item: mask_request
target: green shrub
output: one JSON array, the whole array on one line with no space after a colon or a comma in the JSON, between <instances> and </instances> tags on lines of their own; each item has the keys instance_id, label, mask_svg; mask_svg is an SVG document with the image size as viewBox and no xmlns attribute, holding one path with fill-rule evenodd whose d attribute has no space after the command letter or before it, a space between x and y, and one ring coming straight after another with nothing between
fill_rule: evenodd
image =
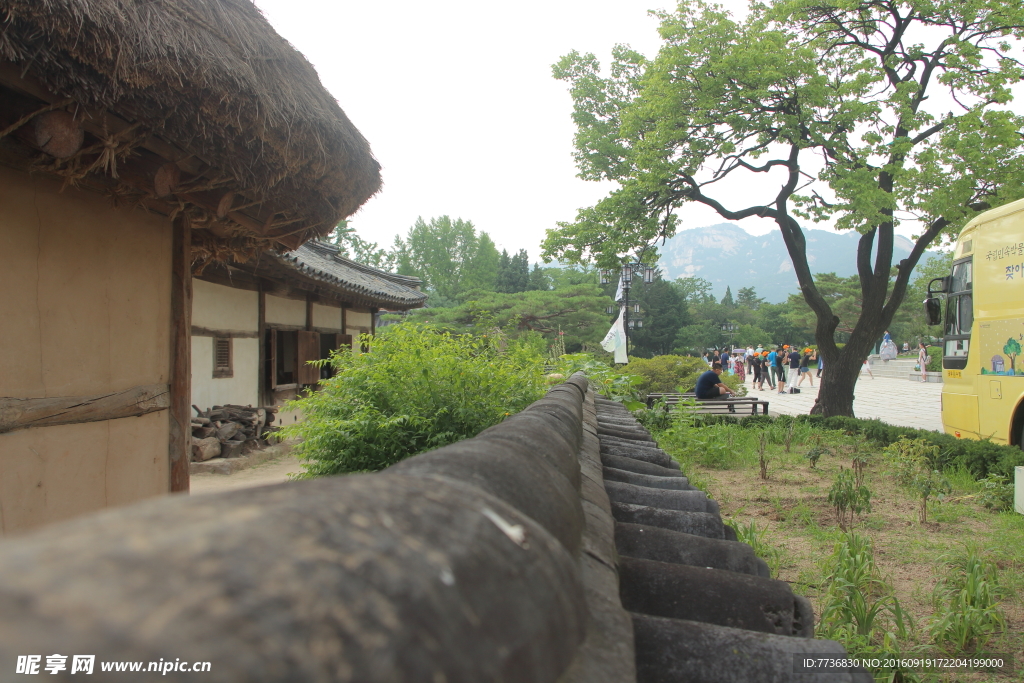
<instances>
[{"instance_id":1,"label":"green shrub","mask_svg":"<svg viewBox=\"0 0 1024 683\"><path fill-rule=\"evenodd\" d=\"M628 364L619 368L620 372L642 377L642 382L636 386L640 394L644 397L650 393L673 393L682 385L691 385L686 391L692 391L696 384L697 377L708 369L706 363L698 358L673 355L664 355L646 359L632 358Z\"/></svg>"},{"instance_id":2,"label":"green shrub","mask_svg":"<svg viewBox=\"0 0 1024 683\"><path fill-rule=\"evenodd\" d=\"M930 346L927 348L928 358L928 362L926 367L926 371L931 372L942 372L942 358L943 352L941 346Z\"/></svg>"},{"instance_id":3,"label":"green shrub","mask_svg":"<svg viewBox=\"0 0 1024 683\"><path fill-rule=\"evenodd\" d=\"M496 334L485 335L455 335L420 324L408 323L391 327L372 340L372 353L354 354L345 349L334 353L329 361L337 371L335 376L320 382L319 389L288 405L288 409L300 409L306 419L283 430L284 437L300 437L296 453L307 462L305 477L383 469L407 457L473 436L543 396L542 361L531 345Z\"/></svg>"}]
</instances>

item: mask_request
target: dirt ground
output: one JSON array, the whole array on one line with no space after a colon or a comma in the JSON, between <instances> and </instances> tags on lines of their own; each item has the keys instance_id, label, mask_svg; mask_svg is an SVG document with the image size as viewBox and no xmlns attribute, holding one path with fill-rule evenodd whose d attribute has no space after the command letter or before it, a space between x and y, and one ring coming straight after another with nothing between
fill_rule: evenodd
<instances>
[{"instance_id":1,"label":"dirt ground","mask_svg":"<svg viewBox=\"0 0 1024 683\"><path fill-rule=\"evenodd\" d=\"M253 487L289 481L289 474L302 472L302 465L290 452L256 466L228 475L214 474L197 474L191 476L190 485L190 491L192 495L200 495Z\"/></svg>"}]
</instances>

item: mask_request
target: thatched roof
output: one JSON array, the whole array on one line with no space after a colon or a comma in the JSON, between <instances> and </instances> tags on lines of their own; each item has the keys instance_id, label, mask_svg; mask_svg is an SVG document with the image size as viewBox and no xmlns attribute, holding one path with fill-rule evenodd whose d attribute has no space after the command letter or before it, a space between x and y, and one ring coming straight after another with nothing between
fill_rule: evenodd
<instances>
[{"instance_id":1,"label":"thatched roof","mask_svg":"<svg viewBox=\"0 0 1024 683\"><path fill-rule=\"evenodd\" d=\"M197 226L211 228L210 241L235 242L235 252L278 244L294 247L317 234L325 234L380 189L379 167L366 141L322 85L313 67L287 42L277 34L250 0L4 0L0 17L0 58L56 96L73 101L64 106L98 139L116 138L108 128L111 120L129 128L114 142L128 144L128 136L140 139L138 149L124 149L121 165L142 148L165 158L180 152L176 167L184 173L174 192L175 204L197 208ZM98 165L110 175L110 163ZM66 170L70 161L53 165Z\"/></svg>"}]
</instances>

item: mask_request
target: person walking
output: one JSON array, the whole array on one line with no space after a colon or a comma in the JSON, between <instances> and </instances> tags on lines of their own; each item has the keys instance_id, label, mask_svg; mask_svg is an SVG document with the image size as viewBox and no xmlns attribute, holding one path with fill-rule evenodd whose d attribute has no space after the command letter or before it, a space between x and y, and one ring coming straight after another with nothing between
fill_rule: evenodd
<instances>
[{"instance_id":1,"label":"person walking","mask_svg":"<svg viewBox=\"0 0 1024 683\"><path fill-rule=\"evenodd\" d=\"M801 386L805 378L809 380L811 389L814 387L813 380L810 374L809 367L809 362L815 359L815 356L811 348L805 348L798 367L800 378L797 386Z\"/></svg>"},{"instance_id":2,"label":"person walking","mask_svg":"<svg viewBox=\"0 0 1024 683\"><path fill-rule=\"evenodd\" d=\"M768 375L767 379L772 390L776 389L777 376L775 366L776 360L778 355L777 351L774 349L767 353L765 358L766 360L765 370Z\"/></svg>"},{"instance_id":3,"label":"person walking","mask_svg":"<svg viewBox=\"0 0 1024 683\"><path fill-rule=\"evenodd\" d=\"M775 375L777 389L779 394L784 394L786 385L785 362L786 358L785 354L785 350L789 346L784 346L776 350L776 357L772 368Z\"/></svg>"},{"instance_id":4,"label":"person walking","mask_svg":"<svg viewBox=\"0 0 1024 683\"><path fill-rule=\"evenodd\" d=\"M920 370L920 382L927 382L927 366L929 359L929 357L926 345L923 342L919 344L918 359L918 363Z\"/></svg>"},{"instance_id":5,"label":"person walking","mask_svg":"<svg viewBox=\"0 0 1024 683\"><path fill-rule=\"evenodd\" d=\"M874 379L873 374L870 367L868 359L864 359L861 371L862 373L866 372L872 379Z\"/></svg>"},{"instance_id":6,"label":"person walking","mask_svg":"<svg viewBox=\"0 0 1024 683\"><path fill-rule=\"evenodd\" d=\"M823 368L823 358L820 353L816 353L817 361L817 369L816 376L821 379L821 375Z\"/></svg>"},{"instance_id":7,"label":"person walking","mask_svg":"<svg viewBox=\"0 0 1024 683\"><path fill-rule=\"evenodd\" d=\"M789 363L789 372L787 381L790 387L795 387L797 384L797 377L800 373L801 354L799 352L796 348L792 348L787 356Z\"/></svg>"}]
</instances>

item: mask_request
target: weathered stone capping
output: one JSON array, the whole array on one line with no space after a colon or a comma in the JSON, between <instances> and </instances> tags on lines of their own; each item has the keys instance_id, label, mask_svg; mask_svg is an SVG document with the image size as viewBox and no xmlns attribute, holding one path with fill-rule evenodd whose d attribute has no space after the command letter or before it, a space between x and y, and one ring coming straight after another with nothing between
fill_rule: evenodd
<instances>
[{"instance_id":1,"label":"weathered stone capping","mask_svg":"<svg viewBox=\"0 0 1024 683\"><path fill-rule=\"evenodd\" d=\"M17 655L82 654L96 654L94 680L123 679L124 675L99 671L100 661L210 661L211 671L200 676L211 681L313 681L463 683L622 682L635 681L632 625L619 600L611 508L603 487L594 402L584 378L578 374L520 413L474 438L409 459L381 473L301 481L204 497L176 496L97 514L0 544L0 681L13 677ZM165 680L194 680L197 674L169 672Z\"/></svg>"}]
</instances>

